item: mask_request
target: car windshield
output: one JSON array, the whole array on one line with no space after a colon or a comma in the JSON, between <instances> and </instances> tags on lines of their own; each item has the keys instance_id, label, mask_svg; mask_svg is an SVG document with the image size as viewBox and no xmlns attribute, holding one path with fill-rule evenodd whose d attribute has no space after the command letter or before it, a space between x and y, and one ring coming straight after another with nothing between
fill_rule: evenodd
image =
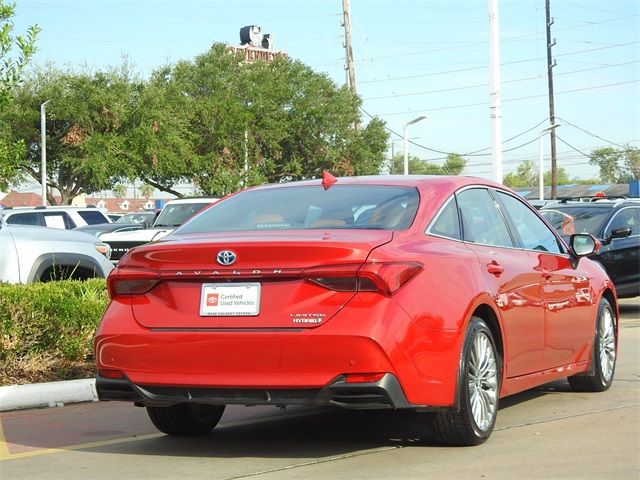
<instances>
[{"instance_id":1,"label":"car windshield","mask_svg":"<svg viewBox=\"0 0 640 480\"><path fill-rule=\"evenodd\" d=\"M211 203L211 201L204 201L206 202L194 203L182 203L168 204L163 208L154 225L156 227L177 227L183 224L185 221Z\"/></svg>"},{"instance_id":2,"label":"car windshield","mask_svg":"<svg viewBox=\"0 0 640 480\"><path fill-rule=\"evenodd\" d=\"M122 224L137 223L141 223L145 221L149 221L152 217L151 215L143 213L131 213L121 216L115 223Z\"/></svg>"},{"instance_id":3,"label":"car windshield","mask_svg":"<svg viewBox=\"0 0 640 480\"><path fill-rule=\"evenodd\" d=\"M243 192L215 205L180 229L180 233L192 233L218 231L274 230L293 229L369 229L398 230L407 229L412 223L416 213L419 197L417 190L411 187L381 186L362 185L356 186L341 186L335 185L326 191L322 187L308 185L291 187L250 190Z\"/></svg>"},{"instance_id":4,"label":"car windshield","mask_svg":"<svg viewBox=\"0 0 640 480\"><path fill-rule=\"evenodd\" d=\"M551 209L542 209L540 212L545 218L556 230L560 235L567 236L576 233L588 233L596 235L600 232L610 212L610 208L605 208L589 206L582 206L560 207L556 206Z\"/></svg>"}]
</instances>

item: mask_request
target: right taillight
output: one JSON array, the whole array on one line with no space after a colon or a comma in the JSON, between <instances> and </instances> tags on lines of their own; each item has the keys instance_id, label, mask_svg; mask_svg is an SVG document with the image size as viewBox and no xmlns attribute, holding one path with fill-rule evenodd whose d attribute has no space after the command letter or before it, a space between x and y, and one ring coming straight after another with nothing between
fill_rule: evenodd
<instances>
[{"instance_id":1,"label":"right taillight","mask_svg":"<svg viewBox=\"0 0 640 480\"><path fill-rule=\"evenodd\" d=\"M387 296L391 296L404 285L417 275L422 269L422 264L415 262L390 262L386 263L365 263L359 275L361 279L359 291L378 291Z\"/></svg>"},{"instance_id":2,"label":"right taillight","mask_svg":"<svg viewBox=\"0 0 640 480\"><path fill-rule=\"evenodd\" d=\"M146 293L152 289L160 280L158 273L154 270L138 269L116 268L111 272L107 278L107 287L110 298L113 298L124 295L137 295Z\"/></svg>"},{"instance_id":3,"label":"right taillight","mask_svg":"<svg viewBox=\"0 0 640 480\"><path fill-rule=\"evenodd\" d=\"M303 273L304 278L331 290L340 291L365 291L382 293L387 296L391 296L405 284L417 275L422 269L422 265L417 262L381 262L350 265L324 266L305 269Z\"/></svg>"}]
</instances>

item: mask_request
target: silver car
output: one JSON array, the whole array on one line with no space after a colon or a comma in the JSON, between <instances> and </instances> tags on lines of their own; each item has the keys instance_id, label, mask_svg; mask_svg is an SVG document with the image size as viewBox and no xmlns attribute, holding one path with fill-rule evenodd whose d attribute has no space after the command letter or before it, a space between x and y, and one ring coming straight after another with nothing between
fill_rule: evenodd
<instances>
[{"instance_id":1,"label":"silver car","mask_svg":"<svg viewBox=\"0 0 640 480\"><path fill-rule=\"evenodd\" d=\"M52 228L15 225L9 225L0 220L0 281L12 283L26 283L64 279L85 279L95 277L106 277L113 267L109 259L111 248L90 234Z\"/></svg>"}]
</instances>

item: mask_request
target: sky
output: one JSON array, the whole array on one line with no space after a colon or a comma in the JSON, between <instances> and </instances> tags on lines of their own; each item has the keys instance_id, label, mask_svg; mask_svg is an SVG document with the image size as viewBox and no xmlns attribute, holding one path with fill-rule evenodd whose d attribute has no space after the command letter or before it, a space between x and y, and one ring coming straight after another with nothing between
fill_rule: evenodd
<instances>
[{"instance_id":1,"label":"sky","mask_svg":"<svg viewBox=\"0 0 640 480\"><path fill-rule=\"evenodd\" d=\"M363 100L363 119L381 117L390 132L390 150L401 154L404 123L423 115L427 118L408 128L409 154L437 163L443 162L448 151L464 154L468 161L464 174L491 178L491 123L489 109L489 47L488 2L484 0L351 0L352 39L357 92ZM274 37L275 48L327 75L339 86L346 82L341 0L281 0L265 1L229 0L16 0L15 32L23 32L35 22L42 28L32 65L41 66L51 62L58 66L97 71L121 64L124 56L144 78L163 65L195 58L217 42L239 45L239 28L255 24ZM589 178L597 176L597 169L589 164L588 152L598 147L640 146L640 0L550 0L552 24L555 104L558 162L572 177ZM514 171L524 159L538 164L540 131L549 125L545 17L545 0L499 0L500 58L504 174ZM544 139L545 170L550 167L548 134Z\"/></svg>"}]
</instances>

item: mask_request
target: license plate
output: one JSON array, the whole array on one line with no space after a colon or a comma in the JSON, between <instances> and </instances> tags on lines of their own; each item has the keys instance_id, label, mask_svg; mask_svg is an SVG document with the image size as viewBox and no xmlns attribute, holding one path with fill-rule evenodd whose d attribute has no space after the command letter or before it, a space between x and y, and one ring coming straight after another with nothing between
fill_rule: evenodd
<instances>
[{"instance_id":1,"label":"license plate","mask_svg":"<svg viewBox=\"0 0 640 480\"><path fill-rule=\"evenodd\" d=\"M200 308L200 316L259 316L260 304L261 283L246 283L222 284L208 283L202 285Z\"/></svg>"}]
</instances>

